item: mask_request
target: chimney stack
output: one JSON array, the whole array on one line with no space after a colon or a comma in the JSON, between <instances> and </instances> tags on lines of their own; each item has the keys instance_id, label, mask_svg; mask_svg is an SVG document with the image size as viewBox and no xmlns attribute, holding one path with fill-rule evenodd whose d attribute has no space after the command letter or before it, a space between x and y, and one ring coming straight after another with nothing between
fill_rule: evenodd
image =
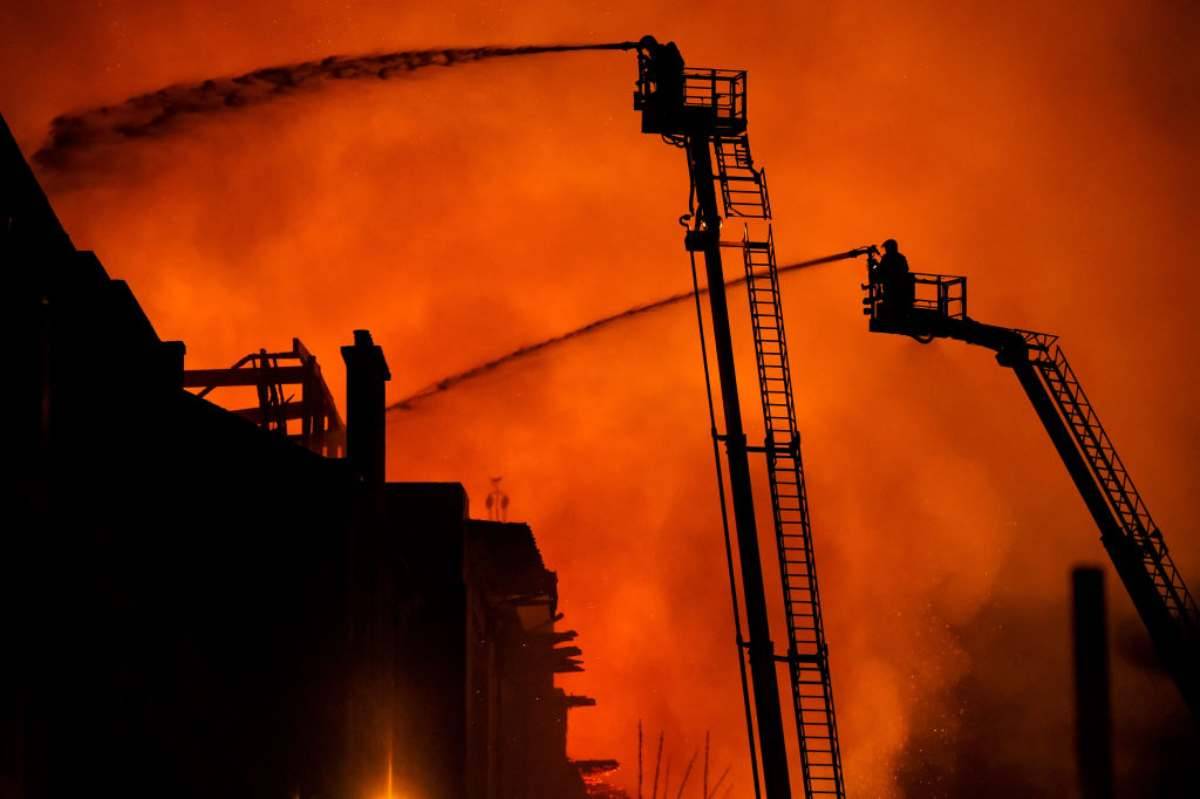
<instances>
[{"instance_id":1,"label":"chimney stack","mask_svg":"<svg viewBox=\"0 0 1200 799\"><path fill-rule=\"evenodd\" d=\"M1072 572L1073 602L1073 644L1076 708L1076 742L1080 796L1084 799L1112 799L1114 794L1113 775L1112 728L1110 702L1110 678L1104 583L1104 574L1100 568L1080 566Z\"/></svg>"},{"instance_id":2,"label":"chimney stack","mask_svg":"<svg viewBox=\"0 0 1200 799\"><path fill-rule=\"evenodd\" d=\"M347 383L346 456L351 465L368 484L380 484L384 483L386 454L385 441L385 384L390 378L390 373L381 347L373 342L370 332L366 330L354 330L354 346L342 346L341 352L346 365Z\"/></svg>"}]
</instances>

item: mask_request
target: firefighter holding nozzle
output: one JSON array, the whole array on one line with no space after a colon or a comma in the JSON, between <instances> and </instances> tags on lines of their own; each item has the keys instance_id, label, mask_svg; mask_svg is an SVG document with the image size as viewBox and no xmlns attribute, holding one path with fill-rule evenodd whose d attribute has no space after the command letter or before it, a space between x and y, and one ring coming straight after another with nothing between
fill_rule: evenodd
<instances>
[{"instance_id":1,"label":"firefighter holding nozzle","mask_svg":"<svg viewBox=\"0 0 1200 799\"><path fill-rule=\"evenodd\" d=\"M662 45L652 36L646 35L638 42L638 49L643 59L644 79L649 82L652 88L650 96L660 109L667 110L681 109L684 103L684 72L685 62L678 47L673 41Z\"/></svg>"},{"instance_id":2,"label":"firefighter holding nozzle","mask_svg":"<svg viewBox=\"0 0 1200 799\"><path fill-rule=\"evenodd\" d=\"M871 273L871 281L879 286L882 297L877 314L881 319L897 321L902 320L910 314L915 300L915 281L910 271L906 257L900 253L896 239L888 239L882 243L884 253Z\"/></svg>"}]
</instances>

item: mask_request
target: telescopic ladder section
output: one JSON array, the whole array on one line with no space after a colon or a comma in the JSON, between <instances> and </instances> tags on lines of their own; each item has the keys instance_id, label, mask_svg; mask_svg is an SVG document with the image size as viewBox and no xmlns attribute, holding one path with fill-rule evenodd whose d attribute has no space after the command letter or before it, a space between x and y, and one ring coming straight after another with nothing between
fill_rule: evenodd
<instances>
[{"instance_id":1,"label":"telescopic ladder section","mask_svg":"<svg viewBox=\"0 0 1200 799\"><path fill-rule=\"evenodd\" d=\"M722 200L726 216L766 220L771 219L771 209L767 190L765 170L755 168L750 152L748 136L744 134L739 136L717 138L713 143Z\"/></svg>"},{"instance_id":2,"label":"telescopic ladder section","mask_svg":"<svg viewBox=\"0 0 1200 799\"><path fill-rule=\"evenodd\" d=\"M1180 635L1186 640L1200 628L1200 611L1174 564L1162 535L1060 346L1056 336L1028 331L1019 331L1027 342L1030 362L1036 369L1079 450L1090 468L1095 483L1101 490L1124 538L1134 545L1140 564L1167 616L1180 627Z\"/></svg>"},{"instance_id":3,"label":"telescopic ladder section","mask_svg":"<svg viewBox=\"0 0 1200 799\"><path fill-rule=\"evenodd\" d=\"M936 338L951 338L995 350L999 364L1013 369L1099 529L1102 542L1134 606L1150 634L1163 665L1174 680L1197 722L1200 722L1200 610L1177 569L1165 541L1055 336L1048 334L979 323L966 315L966 278L943 275L916 275L917 298L913 307L900 316L881 313L880 293L872 277L866 302L872 332L898 333L926 342ZM942 302L948 286L953 288L955 303Z\"/></svg>"},{"instance_id":4,"label":"telescopic ladder section","mask_svg":"<svg viewBox=\"0 0 1200 799\"><path fill-rule=\"evenodd\" d=\"M806 797L845 797L844 785L827 649L824 632L807 498L784 321L765 173L753 166L746 134L731 138L715 138L713 142L718 182L727 216L750 220L766 230L760 241L752 238L749 226L741 242L765 432L763 448L766 460L788 635L787 659Z\"/></svg>"}]
</instances>

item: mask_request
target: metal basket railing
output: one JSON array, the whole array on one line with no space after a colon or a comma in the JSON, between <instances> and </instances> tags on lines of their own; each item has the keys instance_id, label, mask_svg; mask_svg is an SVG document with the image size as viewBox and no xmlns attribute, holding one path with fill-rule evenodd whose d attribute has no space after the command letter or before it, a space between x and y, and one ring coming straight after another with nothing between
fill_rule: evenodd
<instances>
[{"instance_id":1,"label":"metal basket railing","mask_svg":"<svg viewBox=\"0 0 1200 799\"><path fill-rule=\"evenodd\" d=\"M702 109L712 109L717 127L744 127L746 120L746 72L741 70L686 68L684 72L684 108Z\"/></svg>"},{"instance_id":2,"label":"metal basket railing","mask_svg":"<svg viewBox=\"0 0 1200 799\"><path fill-rule=\"evenodd\" d=\"M912 273L914 293L912 310L936 314L942 318L960 320L967 318L967 299L966 278L962 276L927 273ZM864 303L864 312L875 318L880 318L881 312L886 310L884 281L878 280L872 273L870 281L864 287L868 292L868 296ZM894 307L892 316L901 310Z\"/></svg>"},{"instance_id":3,"label":"metal basket railing","mask_svg":"<svg viewBox=\"0 0 1200 799\"><path fill-rule=\"evenodd\" d=\"M914 309L935 311L939 316L951 319L965 319L967 314L967 299L966 278L962 276L927 273L914 273L915 292Z\"/></svg>"}]
</instances>

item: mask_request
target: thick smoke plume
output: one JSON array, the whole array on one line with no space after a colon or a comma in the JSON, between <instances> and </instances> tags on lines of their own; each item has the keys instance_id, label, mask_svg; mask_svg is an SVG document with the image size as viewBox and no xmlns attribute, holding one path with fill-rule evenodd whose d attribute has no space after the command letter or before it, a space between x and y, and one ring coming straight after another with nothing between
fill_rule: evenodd
<instances>
[{"instance_id":1,"label":"thick smoke plume","mask_svg":"<svg viewBox=\"0 0 1200 799\"><path fill-rule=\"evenodd\" d=\"M667 4L620 0L581 14L579 4L329 2L171 2L45 0L0 17L0 108L23 142L47 132L49 118L178 82L339 53L380 53L381 30L423 35L389 50L444 44L620 41L630 26L671 33L691 64L748 69L754 155L768 165L782 253L822 252L881 233L897 236L915 271L968 274L972 316L1058 332L1167 534L1190 583L1200 578L1195 506L1200 332L1190 298L1200 292L1200 271L1180 266L1179 244L1195 237L1200 115L1200 4L1015 0L946 14L945 4L775 0L740 5L735 26ZM293 92L244 114L184 117L180 131L78 153L106 174L39 170L71 236L131 286L162 336L186 340L190 365L222 365L257 347L300 335L343 402L340 349L352 329L370 327L407 394L450 373L644 301L692 288L679 265L678 215L686 209L684 155L636 132L624 56L582 55L499 61ZM1069 796L1073 795L1067 569L1104 555L1091 519L1015 380L985 352L865 333L857 305L858 266L797 276L787 318L848 788L854 797L917 799ZM463 482L477 506L501 473L512 517L531 524L547 564L559 574L563 610L583 641L589 671L563 678L563 688L599 701L569 718L570 751L581 757L615 757L627 766L611 780L635 795L637 718L689 753L713 730L713 762L729 763L736 793L752 796L704 394L690 299L570 341L388 415L388 479ZM1179 701L1168 681L1114 659L1115 734L1146 736L1128 752L1126 773L1144 775L1179 748L1160 746L1155 760L1131 761L1172 730ZM1200 796L1160 777L1118 794L1126 799ZM737 335L743 389L754 391L753 350ZM1112 611L1141 624L1114 581Z\"/></svg>"},{"instance_id":2,"label":"thick smoke plume","mask_svg":"<svg viewBox=\"0 0 1200 799\"><path fill-rule=\"evenodd\" d=\"M79 155L98 147L157 137L177 129L189 119L225 113L257 106L303 91L311 91L338 81L393 79L427 67L448 67L497 58L592 50L625 50L636 46L631 42L614 43L492 46L414 50L372 55L342 56L332 55L321 59L264 68L233 77L213 78L190 84L178 84L136 96L114 106L107 105L58 116L51 123L51 131L45 144L33 155L36 162L45 169L67 170Z\"/></svg>"},{"instance_id":3,"label":"thick smoke plume","mask_svg":"<svg viewBox=\"0 0 1200 799\"><path fill-rule=\"evenodd\" d=\"M696 291L686 291L645 303L636 305L622 311L602 317L570 331L533 343L522 346L510 352L439 380L413 394L390 405L387 410L411 410L417 402L445 392L467 381L480 377L517 360L527 357L562 343L600 331L612 325L676 305L696 296ZM778 267L778 273L783 274L826 264L821 263L801 262ZM727 288L744 284L748 278L744 276L726 281ZM700 295L708 294L708 287L699 288Z\"/></svg>"}]
</instances>

